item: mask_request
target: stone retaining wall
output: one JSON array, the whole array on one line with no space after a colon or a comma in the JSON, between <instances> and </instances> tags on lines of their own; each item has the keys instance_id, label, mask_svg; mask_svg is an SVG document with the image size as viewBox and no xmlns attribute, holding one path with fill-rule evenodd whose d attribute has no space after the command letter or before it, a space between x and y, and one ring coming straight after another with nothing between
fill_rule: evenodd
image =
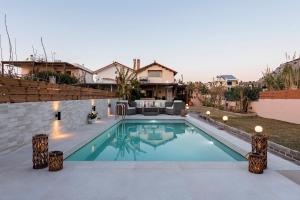
<instances>
[{"instance_id":1,"label":"stone retaining wall","mask_svg":"<svg viewBox=\"0 0 300 200\"><path fill-rule=\"evenodd\" d=\"M92 109L92 105L96 105L96 110L100 118L106 118L108 115L108 105L111 104L111 114L114 113L116 99L93 99L91 100L78 100L56 101L36 102L14 103L6 103L0 104L0 154L6 153L17 149L31 142L32 135L43 133L49 134L49 137L58 138L68 137L68 131L76 129L87 123L87 115ZM57 111L61 111L61 120L56 120L55 115Z\"/></svg>"}]
</instances>

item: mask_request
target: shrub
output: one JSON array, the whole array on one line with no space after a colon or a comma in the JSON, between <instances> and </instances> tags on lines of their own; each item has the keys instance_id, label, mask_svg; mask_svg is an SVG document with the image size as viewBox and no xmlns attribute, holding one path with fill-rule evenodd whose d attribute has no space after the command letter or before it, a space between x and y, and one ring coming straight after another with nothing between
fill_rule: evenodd
<instances>
[{"instance_id":1,"label":"shrub","mask_svg":"<svg viewBox=\"0 0 300 200\"><path fill-rule=\"evenodd\" d=\"M29 75L27 76L23 78L27 80L42 81L49 81L49 77L54 76L56 79L56 83L59 84L75 84L79 82L79 81L76 77L66 74L62 74L51 71L44 71Z\"/></svg>"},{"instance_id":2,"label":"shrub","mask_svg":"<svg viewBox=\"0 0 300 200\"><path fill-rule=\"evenodd\" d=\"M97 118L97 112L93 111L88 114L88 119L93 119Z\"/></svg>"}]
</instances>

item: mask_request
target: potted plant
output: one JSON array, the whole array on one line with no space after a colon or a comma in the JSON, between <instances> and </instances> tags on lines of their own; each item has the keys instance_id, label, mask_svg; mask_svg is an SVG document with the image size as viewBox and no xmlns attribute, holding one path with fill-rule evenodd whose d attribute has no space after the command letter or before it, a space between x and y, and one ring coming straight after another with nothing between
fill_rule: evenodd
<instances>
[{"instance_id":1,"label":"potted plant","mask_svg":"<svg viewBox=\"0 0 300 200\"><path fill-rule=\"evenodd\" d=\"M97 119L97 115L98 113L94 111L92 111L88 114L87 119L88 117L88 123L91 124L95 123Z\"/></svg>"}]
</instances>

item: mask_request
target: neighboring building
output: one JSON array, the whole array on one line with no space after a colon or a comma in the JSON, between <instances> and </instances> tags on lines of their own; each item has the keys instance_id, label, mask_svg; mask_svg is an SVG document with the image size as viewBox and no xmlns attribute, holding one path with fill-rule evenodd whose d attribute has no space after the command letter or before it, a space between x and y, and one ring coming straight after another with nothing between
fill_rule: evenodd
<instances>
[{"instance_id":1,"label":"neighboring building","mask_svg":"<svg viewBox=\"0 0 300 200\"><path fill-rule=\"evenodd\" d=\"M119 71L121 68L125 68L125 69L130 71L131 73L135 71L131 68L130 68L127 66L117 62L114 62L110 64L99 69L95 71L94 70L95 79L95 83L100 83L107 84L105 83L111 84L116 83L117 69L118 67Z\"/></svg>"},{"instance_id":2,"label":"neighboring building","mask_svg":"<svg viewBox=\"0 0 300 200\"><path fill-rule=\"evenodd\" d=\"M123 68L130 71L130 73L133 73L134 71L133 69L129 67L118 62L115 62L114 60L114 62L95 71L94 72L95 78L94 76L95 82L91 86L95 88L104 89L102 90L116 91L117 87L116 85L117 67L120 71L121 68Z\"/></svg>"},{"instance_id":3,"label":"neighboring building","mask_svg":"<svg viewBox=\"0 0 300 200\"><path fill-rule=\"evenodd\" d=\"M92 83L93 81L93 72L82 65L76 64L71 64L67 62L56 61L56 62L34 61L2 61L2 69L6 67L4 66L11 65L17 67L20 72L19 74L16 74L21 77L25 76L39 72L46 71L51 71L59 73L63 73L68 74L75 77L79 80L80 83Z\"/></svg>"},{"instance_id":4,"label":"neighboring building","mask_svg":"<svg viewBox=\"0 0 300 200\"><path fill-rule=\"evenodd\" d=\"M218 87L219 86L223 86L228 89L232 88L233 87L238 86L238 79L232 75L220 75L216 77L216 80L214 80L213 85Z\"/></svg>"}]
</instances>

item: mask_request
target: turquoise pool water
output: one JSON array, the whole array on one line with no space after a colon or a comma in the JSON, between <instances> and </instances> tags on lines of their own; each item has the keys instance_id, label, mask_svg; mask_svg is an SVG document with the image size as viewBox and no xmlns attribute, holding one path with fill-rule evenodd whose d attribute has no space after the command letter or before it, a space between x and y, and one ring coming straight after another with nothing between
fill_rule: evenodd
<instances>
[{"instance_id":1,"label":"turquoise pool water","mask_svg":"<svg viewBox=\"0 0 300 200\"><path fill-rule=\"evenodd\" d=\"M115 125L75 152L66 159L68 161L245 161L244 157L192 125L183 120L174 120L170 121L158 120L126 120Z\"/></svg>"}]
</instances>

